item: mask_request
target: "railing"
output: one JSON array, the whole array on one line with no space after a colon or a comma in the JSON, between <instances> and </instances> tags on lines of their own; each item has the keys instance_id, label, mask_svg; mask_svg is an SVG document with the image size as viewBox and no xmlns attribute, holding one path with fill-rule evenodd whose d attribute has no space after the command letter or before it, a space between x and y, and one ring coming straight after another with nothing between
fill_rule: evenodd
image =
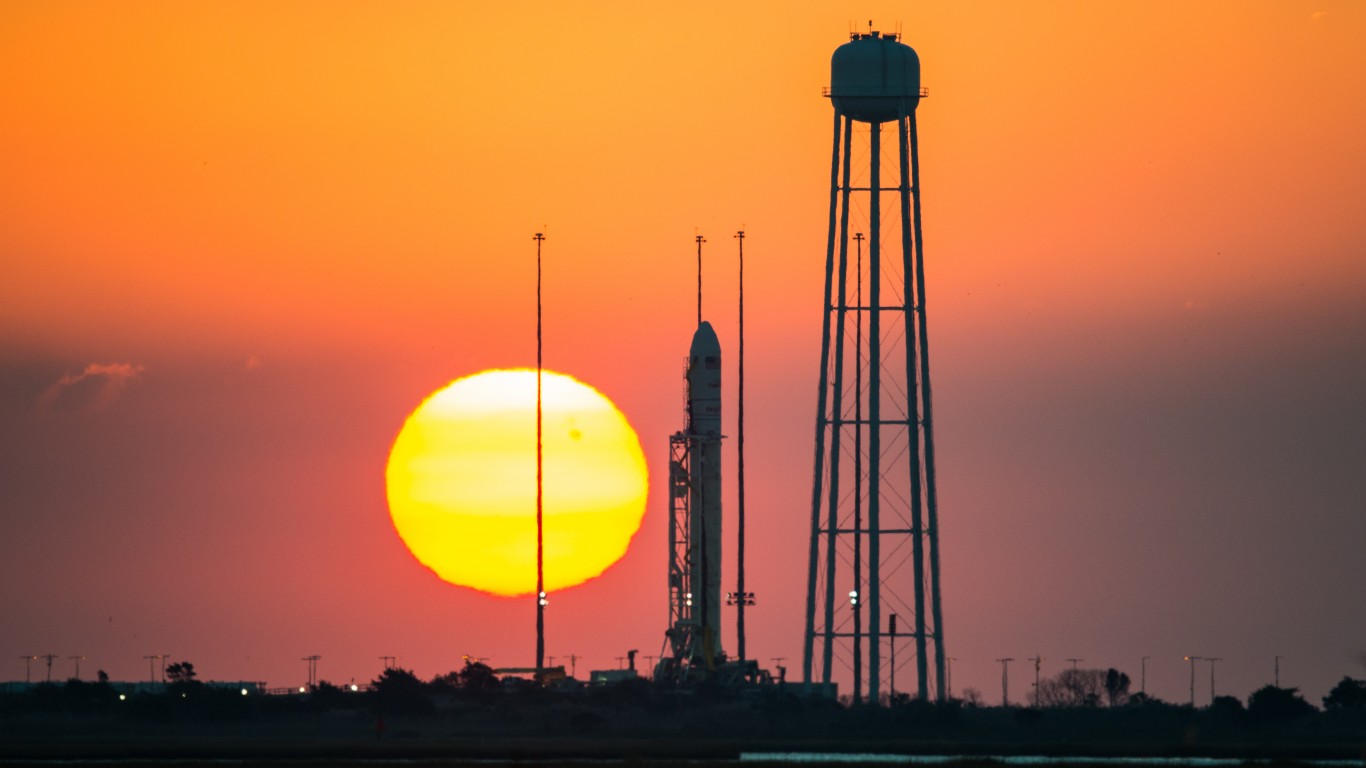
<instances>
[{"instance_id":1,"label":"railing","mask_svg":"<svg viewBox=\"0 0 1366 768\"><path fill-rule=\"evenodd\" d=\"M917 95L921 98L929 98L929 92L927 87L921 86ZM822 96L828 98L832 95L830 86L823 86L821 90ZM870 98L867 96L862 96L862 98Z\"/></svg>"}]
</instances>

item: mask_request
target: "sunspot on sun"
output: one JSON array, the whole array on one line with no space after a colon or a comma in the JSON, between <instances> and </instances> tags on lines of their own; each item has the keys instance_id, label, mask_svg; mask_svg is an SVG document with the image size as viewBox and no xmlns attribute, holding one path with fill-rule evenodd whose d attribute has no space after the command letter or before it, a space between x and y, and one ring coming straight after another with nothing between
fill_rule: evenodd
<instances>
[{"instance_id":1,"label":"sunspot on sun","mask_svg":"<svg viewBox=\"0 0 1366 768\"><path fill-rule=\"evenodd\" d=\"M428 397L407 419L392 446L386 470L387 493L392 523L411 554L446 582L504 596L530 595L535 589L536 429L535 370L488 370L457 380ZM544 555L546 588L550 591L578 585L602 573L625 554L643 516L648 483L646 464L637 435L615 405L595 389L564 374L547 371L543 374Z\"/></svg>"}]
</instances>

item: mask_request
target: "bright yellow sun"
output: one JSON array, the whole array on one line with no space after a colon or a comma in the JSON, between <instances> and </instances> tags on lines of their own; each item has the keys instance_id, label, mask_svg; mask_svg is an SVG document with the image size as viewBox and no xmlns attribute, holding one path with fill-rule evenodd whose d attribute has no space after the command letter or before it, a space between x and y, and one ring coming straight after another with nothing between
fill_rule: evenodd
<instances>
[{"instance_id":1,"label":"bright yellow sun","mask_svg":"<svg viewBox=\"0 0 1366 768\"><path fill-rule=\"evenodd\" d=\"M519 369L487 371L457 380L430 396L409 416L394 442L386 469L387 494L393 525L412 554L446 582L504 596L528 595L535 591L536 495L536 371ZM547 591L577 585L599 575L624 555L645 511L648 472L638 438L621 412L603 394L567 375L546 371L542 378L543 398L544 575Z\"/></svg>"}]
</instances>

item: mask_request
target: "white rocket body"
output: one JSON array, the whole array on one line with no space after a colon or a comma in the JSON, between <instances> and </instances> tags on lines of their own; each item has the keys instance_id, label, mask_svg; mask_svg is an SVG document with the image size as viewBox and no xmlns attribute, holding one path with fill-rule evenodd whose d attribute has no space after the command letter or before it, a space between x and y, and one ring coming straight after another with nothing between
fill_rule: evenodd
<instances>
[{"instance_id":1,"label":"white rocket body","mask_svg":"<svg viewBox=\"0 0 1366 768\"><path fill-rule=\"evenodd\" d=\"M721 470L721 352L718 339L710 323L703 321L694 334L690 348L687 378L688 392L688 434L691 441L691 540L692 584L694 614L709 655L720 656L722 491Z\"/></svg>"}]
</instances>

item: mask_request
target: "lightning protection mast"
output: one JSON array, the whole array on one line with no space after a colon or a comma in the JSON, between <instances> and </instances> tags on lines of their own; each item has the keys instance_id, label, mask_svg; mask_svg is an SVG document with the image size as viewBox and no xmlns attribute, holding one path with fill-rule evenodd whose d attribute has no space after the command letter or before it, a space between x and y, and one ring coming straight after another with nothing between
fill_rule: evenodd
<instances>
[{"instance_id":1,"label":"lightning protection mast","mask_svg":"<svg viewBox=\"0 0 1366 768\"><path fill-rule=\"evenodd\" d=\"M876 704L893 673L884 655L915 665L916 693L921 700L944 700L947 693L939 580L938 530L922 239L916 107L923 96L918 55L895 34L856 33L832 54L829 96L835 110L816 433L803 665L806 682L831 684L839 666L853 669L854 690ZM912 619L912 632L884 633L884 612ZM855 235L860 258L850 260L851 231L867 232L866 240ZM893 643L912 642L914 653L897 656Z\"/></svg>"},{"instance_id":2,"label":"lightning protection mast","mask_svg":"<svg viewBox=\"0 0 1366 768\"><path fill-rule=\"evenodd\" d=\"M543 674L545 653L544 629L547 600L544 583L543 450L543 393L542 388L543 372L542 303L542 259L541 246L546 236L538 231L534 236L537 254L537 369L536 392L536 515L536 624L535 673L538 679Z\"/></svg>"}]
</instances>

